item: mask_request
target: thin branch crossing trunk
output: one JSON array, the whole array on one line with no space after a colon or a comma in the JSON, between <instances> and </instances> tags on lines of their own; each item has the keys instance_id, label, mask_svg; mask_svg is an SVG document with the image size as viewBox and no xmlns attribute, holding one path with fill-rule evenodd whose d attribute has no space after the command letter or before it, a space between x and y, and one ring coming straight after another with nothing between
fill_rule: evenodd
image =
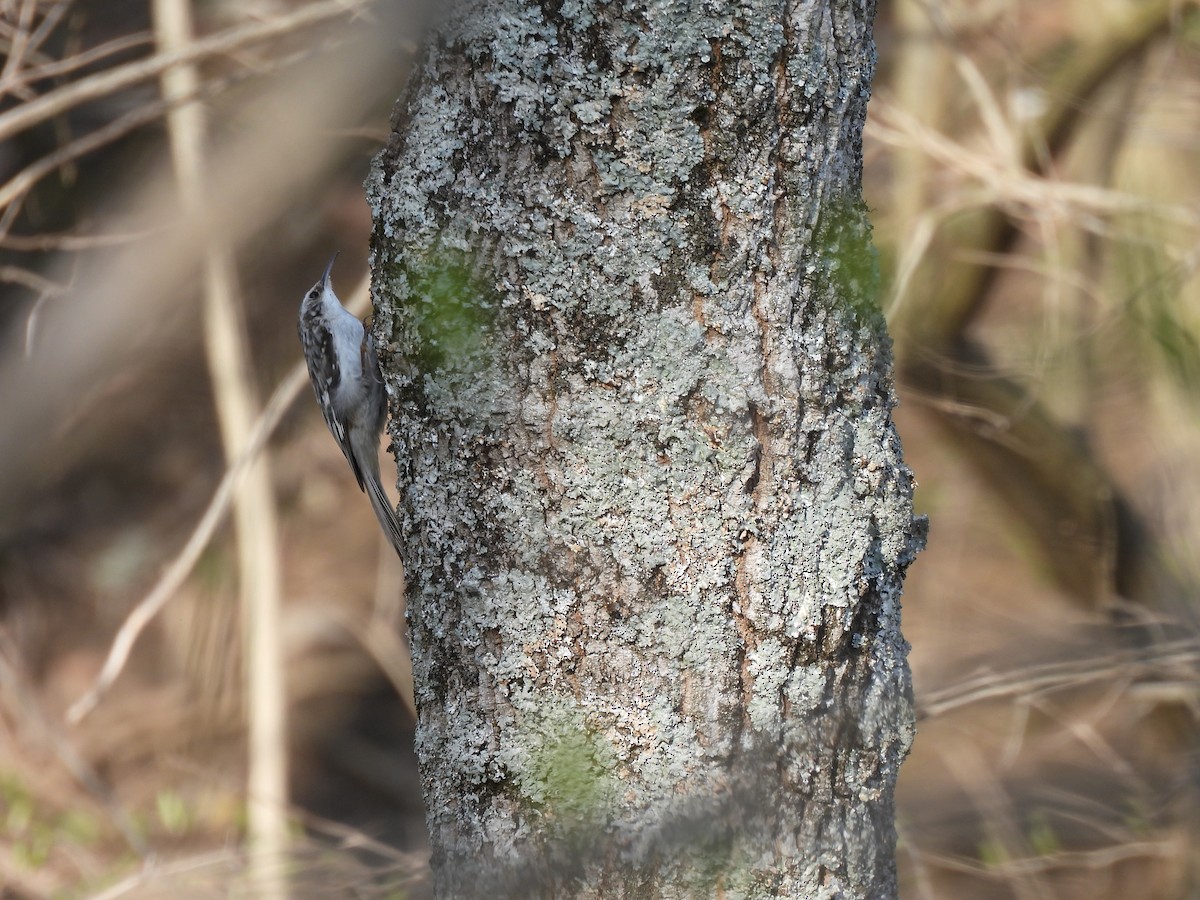
<instances>
[{"instance_id":1,"label":"thin branch crossing trunk","mask_svg":"<svg viewBox=\"0 0 1200 900\"><path fill-rule=\"evenodd\" d=\"M459 3L440 25L399 109L395 133L368 183L375 216L376 333L383 349L399 468L422 768L439 894L568 897L895 897L893 786L913 733L910 676L899 626L902 575L924 540L893 424L889 343L874 303L878 278L861 195L861 136L873 63L872 2L483 0Z\"/></svg>"}]
</instances>

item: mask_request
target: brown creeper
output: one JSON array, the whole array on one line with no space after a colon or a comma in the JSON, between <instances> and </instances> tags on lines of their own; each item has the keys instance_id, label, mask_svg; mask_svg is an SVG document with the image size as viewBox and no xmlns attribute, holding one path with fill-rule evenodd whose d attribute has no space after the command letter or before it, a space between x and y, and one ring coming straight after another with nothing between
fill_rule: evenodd
<instances>
[{"instance_id":1,"label":"brown creeper","mask_svg":"<svg viewBox=\"0 0 1200 900\"><path fill-rule=\"evenodd\" d=\"M335 252L321 278L307 293L300 307L298 330L314 392L327 424L354 473L360 488L366 492L379 522L399 555L401 542L399 522L381 484L378 457L378 438L386 420L386 406L381 373L372 335L359 320L344 308L332 289L330 275L336 256Z\"/></svg>"}]
</instances>

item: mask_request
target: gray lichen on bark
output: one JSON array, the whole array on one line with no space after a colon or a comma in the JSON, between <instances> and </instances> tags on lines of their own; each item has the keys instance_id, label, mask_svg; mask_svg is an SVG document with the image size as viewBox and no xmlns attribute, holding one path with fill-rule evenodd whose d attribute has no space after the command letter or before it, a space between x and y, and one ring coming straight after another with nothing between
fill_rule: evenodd
<instances>
[{"instance_id":1,"label":"gray lichen on bark","mask_svg":"<svg viewBox=\"0 0 1200 900\"><path fill-rule=\"evenodd\" d=\"M887 336L874 304L876 273L860 191L861 137L873 61L872 2L477 0L460 3L440 24L397 112L396 128L367 185L373 207L376 333L384 350L400 488L419 724L418 741L439 892L446 897L509 890L529 896L708 896L718 884L729 896L894 896L892 789L912 734L909 667L899 625L902 574L924 540L890 412L894 403Z\"/></svg>"}]
</instances>

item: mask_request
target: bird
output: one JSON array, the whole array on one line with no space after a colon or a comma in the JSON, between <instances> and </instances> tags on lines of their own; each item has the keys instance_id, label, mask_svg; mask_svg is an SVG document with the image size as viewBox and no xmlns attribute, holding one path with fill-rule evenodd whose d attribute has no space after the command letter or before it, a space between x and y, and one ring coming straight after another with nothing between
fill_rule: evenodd
<instances>
[{"instance_id":1,"label":"bird","mask_svg":"<svg viewBox=\"0 0 1200 900\"><path fill-rule=\"evenodd\" d=\"M350 466L360 488L367 494L379 523L398 555L402 547L400 525L381 483L378 456L379 436L386 422L387 412L383 382L373 336L360 320L344 308L332 288L331 273L338 254L334 252L321 278L305 295L299 310L298 331L314 393L327 425Z\"/></svg>"}]
</instances>

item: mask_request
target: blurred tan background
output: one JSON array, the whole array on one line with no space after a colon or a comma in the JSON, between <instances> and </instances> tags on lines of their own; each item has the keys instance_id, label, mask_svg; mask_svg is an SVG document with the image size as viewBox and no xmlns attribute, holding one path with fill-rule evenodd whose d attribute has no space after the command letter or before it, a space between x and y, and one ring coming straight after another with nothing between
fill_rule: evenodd
<instances>
[{"instance_id":1,"label":"blurred tan background","mask_svg":"<svg viewBox=\"0 0 1200 900\"><path fill-rule=\"evenodd\" d=\"M420 896L425 889L423 827L398 603L403 578L297 370L296 305L335 249L338 293L363 305L369 218L361 187L419 38L422 10L412 4L333 0L208 3L0 0L0 773L0 897L278 895L279 879L257 865L288 844L296 896ZM1184 898L1200 893L1197 591L1200 320L1195 273L1200 232L1200 17L1192 3L1112 0L881 2L876 26L879 60L865 146L865 190L874 218L902 400L897 419L932 532L904 593L921 729L899 785L902 895L914 898ZM120 633L132 639L99 693L90 693ZM192 14L194 37L170 25L181 12Z\"/></svg>"}]
</instances>

